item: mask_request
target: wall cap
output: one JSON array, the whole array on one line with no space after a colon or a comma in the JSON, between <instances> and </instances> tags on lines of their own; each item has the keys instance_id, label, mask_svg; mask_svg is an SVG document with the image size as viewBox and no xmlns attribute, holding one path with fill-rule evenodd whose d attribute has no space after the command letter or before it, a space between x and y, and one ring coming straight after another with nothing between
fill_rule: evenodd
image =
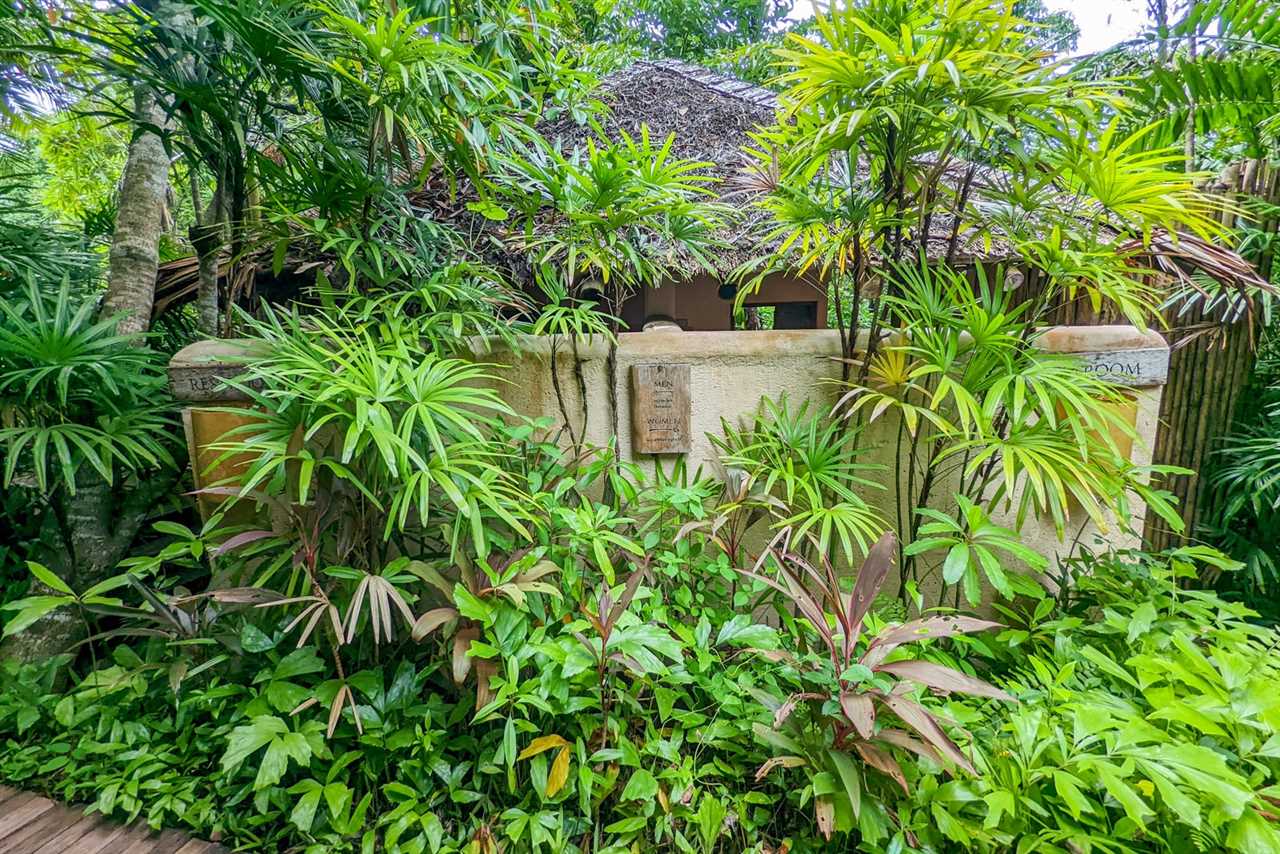
<instances>
[{"instance_id":1,"label":"wall cap","mask_svg":"<svg viewBox=\"0 0 1280 854\"><path fill-rule=\"evenodd\" d=\"M1168 351L1169 347L1164 338L1153 330L1141 330L1131 325L1097 325L1093 326L1060 326L1050 327L1038 335L1036 341L1041 348L1049 352L1068 353L1086 353L1106 351L1159 350Z\"/></svg>"},{"instance_id":2,"label":"wall cap","mask_svg":"<svg viewBox=\"0 0 1280 854\"><path fill-rule=\"evenodd\" d=\"M1170 348L1162 336L1152 330L1141 330L1132 326L1103 325L1099 326L1061 326L1049 328L1036 338L1036 344L1045 351L1079 356L1086 370L1115 385L1134 387L1149 387L1166 385L1170 355Z\"/></svg>"},{"instance_id":3,"label":"wall cap","mask_svg":"<svg viewBox=\"0 0 1280 854\"><path fill-rule=\"evenodd\" d=\"M652 329L642 332L621 333L618 337L618 354L628 360L720 358L840 357L841 350L839 330L687 331ZM1163 385L1168 377L1169 346L1157 332L1124 325L1050 327L1037 335L1035 343L1045 351L1080 355L1089 369L1118 384L1139 387ZM246 396L221 381L243 373L245 362L266 352L264 343L250 339L220 339L199 341L179 351L169 362L170 387L175 398L194 403L244 401ZM551 336L519 335L513 348L495 339L476 338L470 343L473 356L482 361L499 355L531 355L546 359L553 349ZM608 356L607 341L600 335L579 343L576 354L584 360L602 360ZM561 339L555 349L561 357L572 357L573 348ZM865 348L868 334L866 329L859 333L859 349Z\"/></svg>"},{"instance_id":4,"label":"wall cap","mask_svg":"<svg viewBox=\"0 0 1280 854\"><path fill-rule=\"evenodd\" d=\"M225 384L223 379L235 377L243 373L247 362L268 352L265 343L252 339L208 339L188 345L173 356L168 365L170 391L176 399L191 403L241 402L249 399L246 394Z\"/></svg>"}]
</instances>

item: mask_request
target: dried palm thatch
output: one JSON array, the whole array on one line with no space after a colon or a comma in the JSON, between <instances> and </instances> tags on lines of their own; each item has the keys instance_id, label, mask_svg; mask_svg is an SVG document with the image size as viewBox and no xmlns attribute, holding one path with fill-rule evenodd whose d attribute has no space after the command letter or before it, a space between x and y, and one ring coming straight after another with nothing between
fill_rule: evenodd
<instances>
[{"instance_id":1,"label":"dried palm thatch","mask_svg":"<svg viewBox=\"0 0 1280 854\"><path fill-rule=\"evenodd\" d=\"M672 157L708 164L698 173L712 179L709 187L730 209L723 226L714 236L716 245L704 259L654 240L655 252L670 249L676 273L701 274L709 264L714 271L724 276L765 250L756 236L766 213L750 207L740 195L729 194L730 182L742 168L742 151L751 131L774 120L776 94L757 86L678 60L639 61L602 79L596 94L605 111L598 119L599 128L613 141L624 133L638 140L646 128L650 138L660 142L673 135ZM436 217L457 227L488 260L511 271L518 280L530 279L532 266L527 247L531 239L551 234L562 224L556 211L546 207L534 218L531 235L524 230L529 224L488 221L466 205L475 197L465 186L456 196L429 187L416 201L429 208ZM567 153L585 148L598 132L568 115L536 124L536 130L552 145Z\"/></svg>"},{"instance_id":2,"label":"dried palm thatch","mask_svg":"<svg viewBox=\"0 0 1280 854\"><path fill-rule=\"evenodd\" d=\"M253 248L235 265L226 257L219 262L219 270L222 292L252 299L262 288L264 281L279 279L283 287L304 277L317 267L332 270L334 260L299 242L282 260L279 276L273 274L273 260L271 246ZM153 319L171 309L195 301L199 287L198 259L194 256L187 256L161 264L158 269ZM281 287L269 288L261 296L274 297Z\"/></svg>"},{"instance_id":3,"label":"dried palm thatch","mask_svg":"<svg viewBox=\"0 0 1280 854\"><path fill-rule=\"evenodd\" d=\"M597 94L607 110L599 123L606 135L638 137L645 127L653 140L674 136L672 156L707 163L702 173L716 180L712 187L729 213L717 236L719 244L700 259L676 250L673 266L676 273L703 273L706 262L726 279L746 263L774 253L781 238L770 238L769 213L753 203L774 188L779 178L768 164L744 161L743 148L751 142L751 132L774 121L778 104L775 93L708 69L675 60L640 61L603 79ZM427 216L453 226L482 257L509 271L516 282L530 281L533 267L525 225L488 220L467 204L476 198L465 186L453 193L444 183L430 183L410 200ZM1258 276L1237 255L1188 237L1156 236L1144 250L1154 268L1179 284L1209 277L1233 293L1258 288ZM959 265L1017 260L1009 244L991 229L982 234L955 221L949 214L938 213L927 222L926 257ZM919 163L923 186L937 186L942 193L973 193L972 204L982 205L984 194L1000 195L1001 178L976 165L953 159L940 171L927 162ZM194 261L183 260L162 266L157 290L157 312L195 297ZM537 125L538 132L565 152L583 148L596 131L566 115ZM286 273L333 261L295 245L285 266ZM271 270L271 253L263 250L243 259L236 269L266 274ZM548 207L533 222L533 232L551 233L559 224L556 212ZM860 163L858 180L871 185L872 177Z\"/></svg>"},{"instance_id":4,"label":"dried palm thatch","mask_svg":"<svg viewBox=\"0 0 1280 854\"><path fill-rule=\"evenodd\" d=\"M771 175L768 165L743 157L752 132L775 121L778 104L776 93L708 69L676 60L642 60L607 77L600 84L598 96L607 111L598 124L611 139L623 133L637 139L645 127L653 140L674 136L672 156L708 164L700 173L714 180L710 187L730 213L716 236L719 246L706 257L714 271L725 278L744 264L776 251L781 240L768 238L770 213L752 203L773 189L777 175ZM486 221L466 208L465 200L435 199L434 209L465 232L477 238L495 260L514 270L527 271L527 259L521 257L527 240L509 224ZM1007 247L999 240L985 240L975 234L954 234L952 218L941 214L930 224L927 256L939 261L951 253L957 263L1007 258ZM566 152L584 148L597 131L566 116L536 125L538 131L551 143ZM702 261L686 252L676 251L675 271L692 275L705 271ZM548 233L558 226L555 212L547 208L534 224L534 231ZM940 179L953 188L960 185L965 164L953 164ZM870 185L871 176L862 165L859 179Z\"/></svg>"},{"instance_id":5,"label":"dried palm thatch","mask_svg":"<svg viewBox=\"0 0 1280 854\"><path fill-rule=\"evenodd\" d=\"M674 134L673 155L710 164L702 172L716 181L710 187L734 211L716 237L722 246L708 258L717 272L725 275L763 251L756 238L764 215L731 195L731 181L742 169L742 146L749 142L749 133L774 119L777 98L773 92L707 69L675 60L640 61L602 80L599 95L608 112L601 124L610 136L623 132L636 138L646 126L651 137L659 140ZM585 145L593 131L565 118L538 127L541 133L567 151ZM692 274L701 270L697 259L679 256L676 267Z\"/></svg>"}]
</instances>

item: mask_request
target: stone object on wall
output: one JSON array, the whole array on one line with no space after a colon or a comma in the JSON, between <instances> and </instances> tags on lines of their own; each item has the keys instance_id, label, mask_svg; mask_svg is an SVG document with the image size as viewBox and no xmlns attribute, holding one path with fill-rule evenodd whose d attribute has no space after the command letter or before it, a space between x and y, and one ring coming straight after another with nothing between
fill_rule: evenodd
<instances>
[{"instance_id":1,"label":"stone object on wall","mask_svg":"<svg viewBox=\"0 0 1280 854\"><path fill-rule=\"evenodd\" d=\"M1075 355L1083 361L1085 369L1111 384L1132 387L1163 386L1167 380L1169 361L1169 348L1159 334L1141 331L1129 326L1096 326L1092 327L1055 327L1042 334L1038 340L1041 347L1049 351Z\"/></svg>"},{"instance_id":2,"label":"stone object on wall","mask_svg":"<svg viewBox=\"0 0 1280 854\"><path fill-rule=\"evenodd\" d=\"M168 367L171 394L186 404L182 416L192 468L193 481L197 490L234 483L253 459L253 455L244 453L228 455L219 447L232 438L227 435L239 427L257 420L250 412L248 396L223 381L243 374L247 361L263 351L257 342L237 339L213 339L194 343L175 354ZM198 495L197 504L203 518L207 519L227 497L204 493ZM236 522L247 522L251 508L243 504L232 513Z\"/></svg>"}]
</instances>

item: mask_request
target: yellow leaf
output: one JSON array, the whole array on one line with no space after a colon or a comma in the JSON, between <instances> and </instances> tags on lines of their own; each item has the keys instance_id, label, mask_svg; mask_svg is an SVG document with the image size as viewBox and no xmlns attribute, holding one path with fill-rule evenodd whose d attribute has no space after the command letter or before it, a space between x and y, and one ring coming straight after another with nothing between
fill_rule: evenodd
<instances>
[{"instance_id":1,"label":"yellow leaf","mask_svg":"<svg viewBox=\"0 0 1280 854\"><path fill-rule=\"evenodd\" d=\"M518 755L517 760L523 760L538 754L557 747L567 747L568 742L560 736L553 734L539 737L535 739Z\"/></svg>"},{"instance_id":2,"label":"yellow leaf","mask_svg":"<svg viewBox=\"0 0 1280 854\"><path fill-rule=\"evenodd\" d=\"M551 798L563 787L567 779L569 771L570 753L570 748L566 745L560 749L554 760L547 779L546 796ZM557 735L552 737L559 738Z\"/></svg>"}]
</instances>

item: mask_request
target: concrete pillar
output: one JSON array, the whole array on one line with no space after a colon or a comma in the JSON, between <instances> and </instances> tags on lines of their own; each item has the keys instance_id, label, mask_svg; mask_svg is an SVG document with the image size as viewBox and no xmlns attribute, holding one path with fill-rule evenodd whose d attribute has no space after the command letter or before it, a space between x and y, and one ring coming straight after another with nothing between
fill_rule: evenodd
<instances>
[{"instance_id":1,"label":"concrete pillar","mask_svg":"<svg viewBox=\"0 0 1280 854\"><path fill-rule=\"evenodd\" d=\"M232 430L256 420L249 412L252 402L248 395L224 382L243 373L246 365L262 349L258 342L246 340L206 340L188 346L174 355L168 367L171 392L175 398L183 403L182 417L196 489L233 484L249 463L252 455L242 454L229 455L217 446L221 443L235 441L235 437L226 435ZM224 500L226 496L198 495L197 502L202 518L207 519Z\"/></svg>"}]
</instances>

